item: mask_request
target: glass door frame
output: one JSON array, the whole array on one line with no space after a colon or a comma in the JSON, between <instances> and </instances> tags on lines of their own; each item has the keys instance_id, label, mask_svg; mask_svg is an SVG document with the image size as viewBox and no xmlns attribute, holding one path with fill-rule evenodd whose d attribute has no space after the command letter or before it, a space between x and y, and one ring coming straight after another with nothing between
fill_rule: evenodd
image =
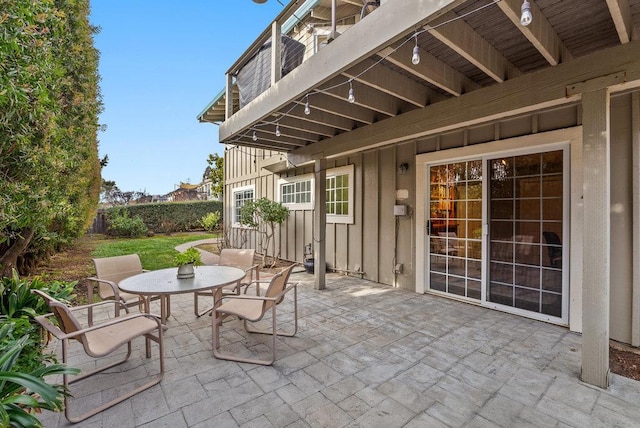
<instances>
[{"instance_id":1,"label":"glass door frame","mask_svg":"<svg viewBox=\"0 0 640 428\"><path fill-rule=\"evenodd\" d=\"M571 201L572 188L578 185L572 166L572 152L576 151L572 144L577 140L581 144L579 128L573 128L568 130L556 131L452 149L416 155L416 202L418 208L416 212L416 293L431 293L531 318L562 325L569 325L570 294L572 287L570 283L570 242L571 222L575 219L571 210L573 205ZM494 158L544 152L563 149L563 231L562 235L563 249L562 268L562 317L555 317L487 301L489 262L489 244L488 233L489 229L487 160ZM482 251L481 300L473 299L429 289L429 257L430 250L428 229L429 225L429 197L425 194L430 187L429 167L442 164L460 162L470 160L482 160L483 170L482 188L483 193L482 204Z\"/></svg>"}]
</instances>

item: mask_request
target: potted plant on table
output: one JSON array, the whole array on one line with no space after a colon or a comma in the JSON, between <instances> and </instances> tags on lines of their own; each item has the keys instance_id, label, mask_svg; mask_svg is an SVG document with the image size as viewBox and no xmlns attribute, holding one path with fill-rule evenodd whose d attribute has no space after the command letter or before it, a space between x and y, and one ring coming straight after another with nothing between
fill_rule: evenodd
<instances>
[{"instance_id":1,"label":"potted plant on table","mask_svg":"<svg viewBox=\"0 0 640 428\"><path fill-rule=\"evenodd\" d=\"M195 247L191 247L183 252L177 254L174 258L174 262L178 268L177 278L181 279L190 278L194 277L194 266L202 265L201 254Z\"/></svg>"}]
</instances>

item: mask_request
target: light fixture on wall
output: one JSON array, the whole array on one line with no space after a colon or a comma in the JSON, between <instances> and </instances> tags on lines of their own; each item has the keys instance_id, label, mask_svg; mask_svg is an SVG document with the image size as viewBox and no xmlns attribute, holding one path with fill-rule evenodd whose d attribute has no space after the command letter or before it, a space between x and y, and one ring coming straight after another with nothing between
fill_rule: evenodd
<instances>
[{"instance_id":1,"label":"light fixture on wall","mask_svg":"<svg viewBox=\"0 0 640 428\"><path fill-rule=\"evenodd\" d=\"M258 139L257 135L255 131L253 131L252 139L254 142L258 140Z\"/></svg>"},{"instance_id":2,"label":"light fixture on wall","mask_svg":"<svg viewBox=\"0 0 640 428\"><path fill-rule=\"evenodd\" d=\"M409 164L405 162L400 164L398 169L399 169L400 176L401 175L405 175L407 172L409 168Z\"/></svg>"},{"instance_id":3,"label":"light fixture on wall","mask_svg":"<svg viewBox=\"0 0 640 428\"><path fill-rule=\"evenodd\" d=\"M528 0L524 0L521 9L521 17L520 21L521 25L526 26L528 26L532 21L532 15L531 8L530 4Z\"/></svg>"},{"instance_id":4,"label":"light fixture on wall","mask_svg":"<svg viewBox=\"0 0 640 428\"><path fill-rule=\"evenodd\" d=\"M281 132L279 127L279 123L276 123L275 135L278 137L280 137L281 136Z\"/></svg>"}]
</instances>

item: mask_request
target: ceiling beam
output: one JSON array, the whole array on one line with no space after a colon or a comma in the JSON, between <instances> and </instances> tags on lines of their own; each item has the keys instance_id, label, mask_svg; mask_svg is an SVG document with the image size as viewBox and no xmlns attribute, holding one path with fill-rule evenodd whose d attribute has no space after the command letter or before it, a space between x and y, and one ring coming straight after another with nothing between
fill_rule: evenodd
<instances>
[{"instance_id":1,"label":"ceiling beam","mask_svg":"<svg viewBox=\"0 0 640 428\"><path fill-rule=\"evenodd\" d=\"M411 59L413 54L414 44L409 42L403 44L385 48L379 51L378 55L384 58L388 61L441 89L455 96L459 96L463 93L472 91L481 87L480 86L459 72L426 51L421 49L419 53L421 58L420 62L416 65L412 64Z\"/></svg>"},{"instance_id":2,"label":"ceiling beam","mask_svg":"<svg viewBox=\"0 0 640 428\"><path fill-rule=\"evenodd\" d=\"M244 135L236 141L250 142L257 145L256 147L261 145L260 143L268 142L277 146L284 147L289 147L289 151L290 150L295 147L303 147L307 144L301 141L291 140L287 138L283 138L282 136L278 137L268 132L265 132L259 129L255 130L255 134L258 139L254 141L251 131L248 135Z\"/></svg>"},{"instance_id":3,"label":"ceiling beam","mask_svg":"<svg viewBox=\"0 0 640 428\"><path fill-rule=\"evenodd\" d=\"M562 62L572 60L572 56L560 38L537 5L534 1L530 1L530 3L533 20L527 27L520 24L521 8L522 4L522 0L502 0L496 4L503 12L551 65L555 66Z\"/></svg>"},{"instance_id":4,"label":"ceiling beam","mask_svg":"<svg viewBox=\"0 0 640 428\"><path fill-rule=\"evenodd\" d=\"M311 143L319 141L318 135L312 133L300 131L283 125L279 126L280 133L280 137L275 138L282 138L286 141L292 141L297 140L305 143L297 145L306 145L306 143ZM276 125L275 123L270 126L266 127L261 125L260 130L264 132L276 136Z\"/></svg>"},{"instance_id":5,"label":"ceiling beam","mask_svg":"<svg viewBox=\"0 0 640 428\"><path fill-rule=\"evenodd\" d=\"M310 107L333 114L363 123L370 124L375 121L374 113L370 110L354 104L346 104L336 98L319 93L315 93L309 99ZM298 104L305 105L305 99L296 101Z\"/></svg>"},{"instance_id":6,"label":"ceiling beam","mask_svg":"<svg viewBox=\"0 0 640 428\"><path fill-rule=\"evenodd\" d=\"M620 40L622 44L628 43L632 37L633 25L630 5L628 0L608 0L606 1Z\"/></svg>"},{"instance_id":7,"label":"ceiling beam","mask_svg":"<svg viewBox=\"0 0 640 428\"><path fill-rule=\"evenodd\" d=\"M295 105L285 114L298 117L300 119L310 122L315 123L344 131L350 131L355 127L352 120L339 116L334 115L318 109L314 109L312 101L314 97L310 96L310 109L311 111L309 115L304 114L304 105Z\"/></svg>"},{"instance_id":8,"label":"ceiling beam","mask_svg":"<svg viewBox=\"0 0 640 428\"><path fill-rule=\"evenodd\" d=\"M314 8L311 11L311 16L312 18L321 20L326 21L331 21L331 8L328 8L319 6Z\"/></svg>"},{"instance_id":9,"label":"ceiling beam","mask_svg":"<svg viewBox=\"0 0 640 428\"><path fill-rule=\"evenodd\" d=\"M255 142L249 137L239 137L228 143L227 144L249 147L259 149L277 150L278 151L287 152L293 150L295 146L293 146L281 143L275 143L264 140L259 140Z\"/></svg>"},{"instance_id":10,"label":"ceiling beam","mask_svg":"<svg viewBox=\"0 0 640 428\"><path fill-rule=\"evenodd\" d=\"M351 85L353 87L355 98L353 105L361 106L370 109L388 116L394 116L398 114L399 110L398 101L374 89L370 89L358 82L353 81ZM319 88L317 90L324 94L326 94L343 101L346 105L350 105L347 99L350 88L349 80L340 77L336 77L328 81Z\"/></svg>"},{"instance_id":11,"label":"ceiling beam","mask_svg":"<svg viewBox=\"0 0 640 428\"><path fill-rule=\"evenodd\" d=\"M393 0L383 4L376 13L372 13L344 33L284 77L222 123L219 128L219 141L224 141L231 138L271 115L275 111L282 110L292 102L308 93L331 77L336 76L364 59L370 57L390 43L403 39L410 29L421 26L437 13L450 10L465 2L465 0L441 0L435 1Z\"/></svg>"},{"instance_id":12,"label":"ceiling beam","mask_svg":"<svg viewBox=\"0 0 640 428\"><path fill-rule=\"evenodd\" d=\"M334 137L296 150L289 155L292 164L301 165L316 159L334 157L401 142L408 141L493 121L499 121L509 117L530 113L544 109L578 102L581 94L567 95L567 86L577 83L601 78L624 69L626 80L609 88L614 92L640 87L640 40L632 42L578 58L570 62L551 67L469 93L457 98L453 98L382 121Z\"/></svg>"},{"instance_id":13,"label":"ceiling beam","mask_svg":"<svg viewBox=\"0 0 640 428\"><path fill-rule=\"evenodd\" d=\"M305 120L298 116L288 113L281 116L279 120L280 126L305 132L309 132L324 137L329 138L336 135L336 129L328 126Z\"/></svg>"},{"instance_id":14,"label":"ceiling beam","mask_svg":"<svg viewBox=\"0 0 640 428\"><path fill-rule=\"evenodd\" d=\"M366 59L343 73L343 75L409 103L422 108L434 98L440 97L440 94L406 76L372 60Z\"/></svg>"},{"instance_id":15,"label":"ceiling beam","mask_svg":"<svg viewBox=\"0 0 640 428\"><path fill-rule=\"evenodd\" d=\"M469 25L461 19L452 11L433 21L425 28L437 39L473 64L497 82L503 82L504 80L516 77L523 74L512 64L496 49L486 40L481 36Z\"/></svg>"},{"instance_id":16,"label":"ceiling beam","mask_svg":"<svg viewBox=\"0 0 640 428\"><path fill-rule=\"evenodd\" d=\"M302 147L307 143L297 139L290 138L282 134L280 137L275 136L275 131L272 132L261 126L255 130L255 134L257 138L257 141L267 141L288 146ZM253 139L252 137L253 133L249 132L246 137Z\"/></svg>"}]
</instances>

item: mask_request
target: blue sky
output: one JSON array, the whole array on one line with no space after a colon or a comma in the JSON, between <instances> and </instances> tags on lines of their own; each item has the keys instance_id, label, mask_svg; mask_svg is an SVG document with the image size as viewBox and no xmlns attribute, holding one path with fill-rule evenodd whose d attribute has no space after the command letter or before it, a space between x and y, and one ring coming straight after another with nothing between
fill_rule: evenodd
<instances>
[{"instance_id":1,"label":"blue sky","mask_svg":"<svg viewBox=\"0 0 640 428\"><path fill-rule=\"evenodd\" d=\"M196 116L225 85L224 73L281 11L283 7L275 0L259 5L250 0L153 0L91 0L91 23L102 29L95 37L95 46L100 52L100 84L104 106L99 122L108 128L98 135L100 156L108 155L109 162L102 172L103 179L114 180L122 191L145 191L150 194L167 194L181 182L200 183L209 153L223 154L223 146L218 143L218 125L198 123Z\"/></svg>"}]
</instances>

